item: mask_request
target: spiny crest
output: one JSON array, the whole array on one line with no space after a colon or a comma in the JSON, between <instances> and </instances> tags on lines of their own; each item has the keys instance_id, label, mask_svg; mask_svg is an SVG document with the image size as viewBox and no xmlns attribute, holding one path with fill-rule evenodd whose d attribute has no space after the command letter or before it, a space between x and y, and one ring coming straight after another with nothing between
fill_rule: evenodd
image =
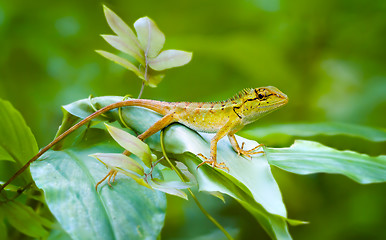
<instances>
[{"instance_id":1,"label":"spiny crest","mask_svg":"<svg viewBox=\"0 0 386 240\"><path fill-rule=\"evenodd\" d=\"M232 101L240 99L250 94L253 90L254 89L249 88L245 88L234 96L228 99L230 101Z\"/></svg>"}]
</instances>

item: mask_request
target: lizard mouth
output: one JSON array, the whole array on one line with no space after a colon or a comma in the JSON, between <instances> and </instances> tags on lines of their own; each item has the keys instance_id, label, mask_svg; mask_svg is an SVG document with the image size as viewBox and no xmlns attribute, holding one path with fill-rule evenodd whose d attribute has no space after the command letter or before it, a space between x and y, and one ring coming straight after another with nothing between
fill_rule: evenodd
<instances>
[{"instance_id":1,"label":"lizard mouth","mask_svg":"<svg viewBox=\"0 0 386 240\"><path fill-rule=\"evenodd\" d=\"M282 100L280 100L277 102L271 105L277 105L281 106L287 104L289 100L287 96L288 95L286 95L283 93L279 94L275 94Z\"/></svg>"},{"instance_id":2,"label":"lizard mouth","mask_svg":"<svg viewBox=\"0 0 386 240\"><path fill-rule=\"evenodd\" d=\"M263 106L259 106L259 108L269 108L274 109L282 106L287 104L288 102L288 98L284 97L281 97L281 100L274 102L274 103Z\"/></svg>"}]
</instances>

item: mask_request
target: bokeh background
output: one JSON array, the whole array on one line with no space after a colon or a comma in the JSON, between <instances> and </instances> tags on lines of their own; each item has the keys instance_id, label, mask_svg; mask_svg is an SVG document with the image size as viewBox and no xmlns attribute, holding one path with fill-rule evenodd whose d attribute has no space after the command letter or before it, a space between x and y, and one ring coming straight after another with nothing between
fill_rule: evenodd
<instances>
[{"instance_id":1,"label":"bokeh background","mask_svg":"<svg viewBox=\"0 0 386 240\"><path fill-rule=\"evenodd\" d=\"M141 83L134 74L94 53L95 49L115 51L98 35L112 33L104 18L102 4L106 4L131 26L139 17L148 16L154 20L166 36L165 48L193 51L193 59L188 65L167 71L164 81L155 89L146 88L143 97L169 101L209 101L225 99L244 88L271 85L276 86L289 96L290 102L286 107L262 119L259 124L277 123L337 121L386 128L386 0L367 1L355 0L239 0L235 1L205 0L186 1L174 0L129 1L125 0L103 1L82 0L52 1L45 0L35 1L0 1L0 97L9 100L22 114L35 135L41 148L53 138L62 118L60 106L90 96L138 94ZM290 227L290 231L295 239L386 239L386 189L385 184L360 185L342 176L326 175L299 176L273 169L282 191L290 218L310 221L310 225ZM170 197L166 223L163 233L163 239L217 239L223 237L203 216L194 203ZM207 209L232 232L239 232L239 239L268 239L267 235L250 215L235 202L227 197L225 205L219 200L201 193L199 197ZM372 155L385 154L386 145L353 138L320 136L315 139L338 149L348 148Z\"/></svg>"}]
</instances>

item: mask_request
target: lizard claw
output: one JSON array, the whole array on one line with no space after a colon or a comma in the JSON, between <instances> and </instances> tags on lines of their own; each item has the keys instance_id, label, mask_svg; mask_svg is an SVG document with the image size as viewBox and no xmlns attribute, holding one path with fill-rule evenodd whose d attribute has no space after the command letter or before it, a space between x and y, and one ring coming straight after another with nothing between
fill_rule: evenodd
<instances>
[{"instance_id":1,"label":"lizard claw","mask_svg":"<svg viewBox=\"0 0 386 240\"><path fill-rule=\"evenodd\" d=\"M206 160L202 162L197 166L196 170L197 169L206 163L210 165L214 168L215 167L220 169L224 169L228 171L229 173L229 169L228 166L227 168L225 163L217 163L217 161L215 160L209 159L202 154L201 153L197 155L205 159Z\"/></svg>"},{"instance_id":2,"label":"lizard claw","mask_svg":"<svg viewBox=\"0 0 386 240\"><path fill-rule=\"evenodd\" d=\"M248 157L252 159L252 156L250 155L261 154L259 153L264 154L264 151L258 151L256 152L254 151L260 147L264 146L264 144L260 144L253 148L249 150L245 150L243 149L245 144L243 141L241 148L237 151L238 155L238 156L243 155Z\"/></svg>"},{"instance_id":3,"label":"lizard claw","mask_svg":"<svg viewBox=\"0 0 386 240\"><path fill-rule=\"evenodd\" d=\"M107 177L108 179L108 184L111 188L112 186L110 182L112 177L113 178L112 183L115 181L115 178L118 172L119 171L114 170L110 170L108 174L101 180L97 183L95 187L95 188L97 192L98 185L99 185L106 180Z\"/></svg>"}]
</instances>

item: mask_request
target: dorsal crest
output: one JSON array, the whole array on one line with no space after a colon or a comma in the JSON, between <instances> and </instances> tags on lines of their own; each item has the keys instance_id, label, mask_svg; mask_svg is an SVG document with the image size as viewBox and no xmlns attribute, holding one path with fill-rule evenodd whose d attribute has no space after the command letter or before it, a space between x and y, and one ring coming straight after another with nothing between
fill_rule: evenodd
<instances>
[{"instance_id":1,"label":"dorsal crest","mask_svg":"<svg viewBox=\"0 0 386 240\"><path fill-rule=\"evenodd\" d=\"M238 93L232 97L227 100L230 101L234 101L242 98L246 96L252 92L250 91L252 91L254 90L250 88L246 88L242 90Z\"/></svg>"}]
</instances>

